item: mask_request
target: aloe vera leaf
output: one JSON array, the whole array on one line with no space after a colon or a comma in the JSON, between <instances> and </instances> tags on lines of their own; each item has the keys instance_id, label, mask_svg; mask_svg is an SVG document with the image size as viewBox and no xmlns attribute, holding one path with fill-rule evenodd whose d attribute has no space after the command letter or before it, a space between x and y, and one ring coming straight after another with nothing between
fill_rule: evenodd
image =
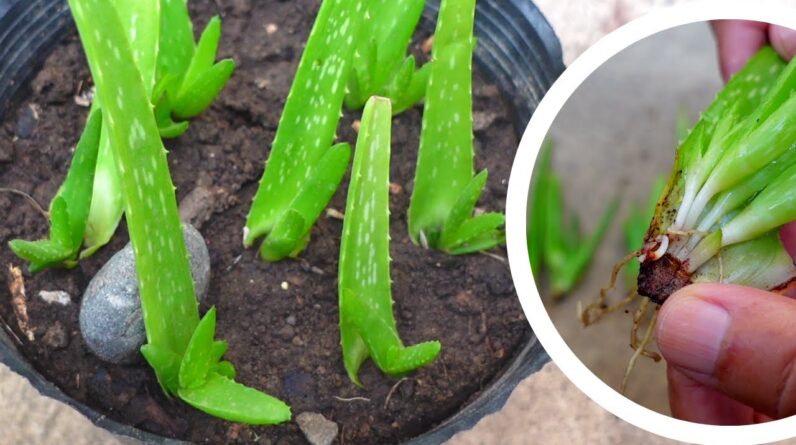
<instances>
[{"instance_id":1,"label":"aloe vera leaf","mask_svg":"<svg viewBox=\"0 0 796 445\"><path fill-rule=\"evenodd\" d=\"M449 255L461 255L474 253L489 249L499 245L505 244L505 232L502 230L493 230L471 239L465 243L446 251Z\"/></svg>"},{"instance_id":2,"label":"aloe vera leaf","mask_svg":"<svg viewBox=\"0 0 796 445\"><path fill-rule=\"evenodd\" d=\"M529 260L534 274L538 274L541 270L543 254L543 249L546 229L545 218L547 204L544 199L547 193L544 188L547 184L546 178L549 173L551 164L552 144L550 141L545 141L541 147L535 172L533 173L529 190L530 200L529 205L530 213L527 217L528 221L527 230L527 240L529 256Z\"/></svg>"},{"instance_id":3,"label":"aloe vera leaf","mask_svg":"<svg viewBox=\"0 0 796 445\"><path fill-rule=\"evenodd\" d=\"M235 63L230 59L225 59L214 64L221 32L221 20L216 16L211 19L204 30L194 51L193 56L182 78L179 90L172 101L174 115L181 119L186 119L196 116L209 107L227 83L235 68Z\"/></svg>"},{"instance_id":4,"label":"aloe vera leaf","mask_svg":"<svg viewBox=\"0 0 796 445\"><path fill-rule=\"evenodd\" d=\"M389 374L399 374L430 362L440 352L439 342L428 342L405 348L399 338L392 308L389 243L389 180L391 108L389 98L372 97L365 106L355 152L351 181L349 186L340 252L339 285L341 342L345 367L350 379L359 386L358 369L369 355L381 370Z\"/></svg>"},{"instance_id":5,"label":"aloe vera leaf","mask_svg":"<svg viewBox=\"0 0 796 445\"><path fill-rule=\"evenodd\" d=\"M16 255L30 262L29 271L34 272L50 267L71 267L78 254L86 228L94 180L94 173L98 156L102 116L98 110L89 114L85 128L76 146L74 155L65 179L50 205L50 239L33 242L21 240L12 240L9 245Z\"/></svg>"},{"instance_id":6,"label":"aloe vera leaf","mask_svg":"<svg viewBox=\"0 0 796 445\"><path fill-rule=\"evenodd\" d=\"M716 124L732 107L739 116L747 116L758 106L765 95L769 92L768 87L785 67L785 63L771 47L764 47L751 58L738 73L733 76L701 116L694 129L678 149L679 165L675 166L676 171L682 168L686 184L681 204L678 209L674 227L682 228L689 213L699 214L705 203L696 206L695 210L690 210L697 193L706 180L705 176L712 170L716 163L714 159L709 168L700 168L700 163L706 149L710 144Z\"/></svg>"},{"instance_id":7,"label":"aloe vera leaf","mask_svg":"<svg viewBox=\"0 0 796 445\"><path fill-rule=\"evenodd\" d=\"M103 128L100 140L99 156L97 162L92 196L85 239L85 247L80 256L85 258L90 256L103 246L108 243L115 232L123 213L123 205L121 186L113 157L110 138L107 129ZM143 78L148 97L150 97L155 83L158 53L158 38L160 34L160 6L158 0L120 0L113 3L126 37L131 47L134 61ZM97 91L92 108L102 107L103 96ZM119 100L112 94L107 100ZM92 53L87 52L87 57L93 57Z\"/></svg>"},{"instance_id":8,"label":"aloe vera leaf","mask_svg":"<svg viewBox=\"0 0 796 445\"><path fill-rule=\"evenodd\" d=\"M462 225L472 214L476 204L488 179L488 174L487 170L483 170L469 181L461 190L457 199L444 223L439 243L441 247L446 248L453 247L455 238L459 229Z\"/></svg>"},{"instance_id":9,"label":"aloe vera leaf","mask_svg":"<svg viewBox=\"0 0 796 445\"><path fill-rule=\"evenodd\" d=\"M200 321L194 331L183 356L180 365L179 376L178 374L180 388L195 388L205 384L205 379L213 366L217 363L218 359L214 360L214 355L219 351L215 348L213 337L214 337L216 321L216 312L213 306Z\"/></svg>"},{"instance_id":10,"label":"aloe vera leaf","mask_svg":"<svg viewBox=\"0 0 796 445\"><path fill-rule=\"evenodd\" d=\"M277 261L287 256L294 255L298 247L303 248L302 240L308 237L312 227L311 223L317 219L334 194L341 182L349 164L351 151L348 143L340 143L330 148L319 161L308 179L303 185L283 216L263 243L260 250L262 257L268 261Z\"/></svg>"},{"instance_id":11,"label":"aloe vera leaf","mask_svg":"<svg viewBox=\"0 0 796 445\"><path fill-rule=\"evenodd\" d=\"M793 192L796 188L796 165L792 165L778 176L772 179L770 183L736 216L721 228L723 233L722 244L726 246L758 237L767 232L796 219L796 197Z\"/></svg>"},{"instance_id":12,"label":"aloe vera leaf","mask_svg":"<svg viewBox=\"0 0 796 445\"><path fill-rule=\"evenodd\" d=\"M551 275L555 275L556 271L564 267L568 253L565 248L563 238L563 203L561 195L561 188L559 178L551 172L544 177L544 182L539 184L546 193L543 199L546 206L544 210L545 220L543 225L545 230L544 240L542 249L544 262L550 270Z\"/></svg>"},{"instance_id":13,"label":"aloe vera leaf","mask_svg":"<svg viewBox=\"0 0 796 445\"><path fill-rule=\"evenodd\" d=\"M695 271L692 277L692 282L722 282L739 284L764 289L772 289L787 282L796 275L796 269L790 256L783 247L775 230L749 241L739 243L722 249L720 255L712 258Z\"/></svg>"},{"instance_id":14,"label":"aloe vera leaf","mask_svg":"<svg viewBox=\"0 0 796 445\"><path fill-rule=\"evenodd\" d=\"M160 33L160 41L158 59L158 76L162 78L167 75L172 76L173 80L167 85L166 94L170 97L177 97L182 80L190 64L194 54L195 48L193 28L188 9L187 0L161 0L161 29L169 31Z\"/></svg>"},{"instance_id":15,"label":"aloe vera leaf","mask_svg":"<svg viewBox=\"0 0 796 445\"><path fill-rule=\"evenodd\" d=\"M409 210L409 230L413 240L417 241L422 235L429 240L437 240L447 218L457 201L460 190L468 184L473 176L473 150L471 76L471 46L467 44L454 44L443 51L432 67L425 102L415 179Z\"/></svg>"},{"instance_id":16,"label":"aloe vera leaf","mask_svg":"<svg viewBox=\"0 0 796 445\"><path fill-rule=\"evenodd\" d=\"M345 102L348 109L360 109L371 95L388 96L394 103L393 113L398 114L395 105L400 102L400 111L407 109L423 97L416 95L418 88L414 88L411 95L403 95L403 89L396 88L395 82L404 76L407 86L415 69L413 57L411 69L407 78L408 58L405 57L413 33L423 12L425 0L376 0L368 3L366 15L370 18L364 22L363 36L356 50L353 61L354 72L349 83L350 87Z\"/></svg>"},{"instance_id":17,"label":"aloe vera leaf","mask_svg":"<svg viewBox=\"0 0 796 445\"><path fill-rule=\"evenodd\" d=\"M428 62L418 69L413 71L409 83L403 88L399 90L389 85L386 90L390 97L393 103L393 114L396 115L413 106L425 96L427 88L429 76L434 62ZM407 64L414 66L414 59L411 55L407 60Z\"/></svg>"},{"instance_id":18,"label":"aloe vera leaf","mask_svg":"<svg viewBox=\"0 0 796 445\"><path fill-rule=\"evenodd\" d=\"M311 31L283 111L263 176L253 201L244 230L244 246L251 246L256 239L272 230L306 182L313 169L333 143L348 79L355 42L358 38L363 5L362 0L324 0ZM314 225L314 219L309 224Z\"/></svg>"},{"instance_id":19,"label":"aloe vera leaf","mask_svg":"<svg viewBox=\"0 0 796 445\"><path fill-rule=\"evenodd\" d=\"M208 108L223 89L235 70L236 65L234 61L230 59L224 59L200 74L195 78L187 77L178 97L173 105L173 112L176 117L182 119L187 119L198 115Z\"/></svg>"},{"instance_id":20,"label":"aloe vera leaf","mask_svg":"<svg viewBox=\"0 0 796 445\"><path fill-rule=\"evenodd\" d=\"M220 375L229 379L234 380L237 374L236 370L234 366L231 362L227 361L220 361L213 367L212 371Z\"/></svg>"},{"instance_id":21,"label":"aloe vera leaf","mask_svg":"<svg viewBox=\"0 0 796 445\"><path fill-rule=\"evenodd\" d=\"M130 45L115 9L107 2L96 0L70 0L70 4L84 47L88 47L88 53L98 56L88 60L100 97L115 97L103 103L103 123L107 125L122 186L126 208L128 228L135 253L143 315L148 341L157 347L182 356L199 321L197 306L178 214L173 184L169 175L166 152L160 139L144 81L134 62ZM95 21L88 17L103 17L103 26L97 26ZM157 227L153 226L152 221L158 221Z\"/></svg>"},{"instance_id":22,"label":"aloe vera leaf","mask_svg":"<svg viewBox=\"0 0 796 445\"><path fill-rule=\"evenodd\" d=\"M153 369L160 371L155 374L162 389L167 395L176 394L179 388L179 373L182 357L168 349L156 346L151 343L141 346L140 351L147 362Z\"/></svg>"},{"instance_id":23,"label":"aloe vera leaf","mask_svg":"<svg viewBox=\"0 0 796 445\"><path fill-rule=\"evenodd\" d=\"M183 362L199 322L198 309L172 183L163 146L141 74L134 67L132 50L112 5L104 0L68 0L82 41L87 53L97 56L88 60L100 94L109 98L112 92L119 100L106 101L103 110L103 121L107 124L124 192L128 227L135 257L142 312L149 346L142 349L164 389L173 391L175 381L179 384L182 365L174 367L173 356L179 356ZM177 394L189 403L224 419L260 423L290 419L290 412L285 403L213 373L209 375L204 384L195 388L177 388ZM192 348L188 361L201 358L193 349L204 345L211 355L220 349L214 341L204 341L207 327L215 319L212 311ZM94 17L103 17L102 26L97 26ZM192 372L185 371L190 381Z\"/></svg>"},{"instance_id":24,"label":"aloe vera leaf","mask_svg":"<svg viewBox=\"0 0 796 445\"><path fill-rule=\"evenodd\" d=\"M454 249L464 245L469 244L472 240L480 238L484 234L494 232L505 223L505 217L502 213L492 212L488 212L469 219L460 225L458 229L452 237L449 248Z\"/></svg>"},{"instance_id":25,"label":"aloe vera leaf","mask_svg":"<svg viewBox=\"0 0 796 445\"><path fill-rule=\"evenodd\" d=\"M290 407L283 402L264 393L242 385L216 372L210 372L207 377L205 384L196 388L180 388L178 394L182 400L194 407L222 419L254 425L275 424L288 421L291 417Z\"/></svg>"}]
</instances>

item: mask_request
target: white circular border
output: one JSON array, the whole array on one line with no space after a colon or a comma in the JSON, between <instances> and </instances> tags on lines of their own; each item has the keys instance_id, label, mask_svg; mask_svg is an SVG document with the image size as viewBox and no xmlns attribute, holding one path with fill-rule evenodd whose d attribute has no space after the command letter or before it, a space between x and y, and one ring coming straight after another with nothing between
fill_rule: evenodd
<instances>
[{"instance_id":1,"label":"white circular border","mask_svg":"<svg viewBox=\"0 0 796 445\"><path fill-rule=\"evenodd\" d=\"M796 416L763 424L740 426L713 426L678 420L641 406L617 392L590 371L571 350L558 333L545 308L534 282L528 258L526 231L526 211L530 179L537 154L556 116L568 99L588 76L611 57L637 41L658 32L683 24L720 19L743 19L761 21L785 26L796 29L796 7L761 1L745 1L710 0L681 4L654 11L625 25L604 37L575 60L551 87L537 108L521 140L510 176L507 201L507 243L511 271L524 312L539 340L554 362L580 390L605 409L634 425L656 434L676 440L704 444L755 444L783 440L796 436Z\"/></svg>"}]
</instances>

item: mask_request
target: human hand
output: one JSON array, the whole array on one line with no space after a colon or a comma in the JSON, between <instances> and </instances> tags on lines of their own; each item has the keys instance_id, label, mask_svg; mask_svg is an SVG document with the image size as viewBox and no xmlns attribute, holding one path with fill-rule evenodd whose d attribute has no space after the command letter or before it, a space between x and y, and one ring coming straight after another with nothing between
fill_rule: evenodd
<instances>
[{"instance_id":1,"label":"human hand","mask_svg":"<svg viewBox=\"0 0 796 445\"><path fill-rule=\"evenodd\" d=\"M742 68L746 61L758 50L769 42L784 59L789 60L796 55L796 31L786 28L761 22L738 20L720 20L711 22L718 46L719 58L722 75L725 81L733 74Z\"/></svg>"},{"instance_id":2,"label":"human hand","mask_svg":"<svg viewBox=\"0 0 796 445\"><path fill-rule=\"evenodd\" d=\"M668 364L669 401L673 417L705 424L736 425L764 422L796 414L796 300L778 294L740 286L716 284L698 284L686 287L669 297L660 310L656 332L659 349Z\"/></svg>"}]
</instances>

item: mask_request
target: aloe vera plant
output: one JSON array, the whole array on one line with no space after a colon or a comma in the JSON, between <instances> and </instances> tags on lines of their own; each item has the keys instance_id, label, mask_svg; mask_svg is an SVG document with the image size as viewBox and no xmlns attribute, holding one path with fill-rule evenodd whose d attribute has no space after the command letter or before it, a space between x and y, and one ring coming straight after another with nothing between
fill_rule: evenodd
<instances>
[{"instance_id":1,"label":"aloe vera plant","mask_svg":"<svg viewBox=\"0 0 796 445\"><path fill-rule=\"evenodd\" d=\"M102 113L96 108L89 116L85 129L76 147L74 156L65 180L50 204L49 214L50 218L50 235L48 239L35 241L13 240L8 244L13 252L30 263L29 270L35 272L48 267L74 267L77 263L77 259L87 222L95 168L99 149Z\"/></svg>"},{"instance_id":2,"label":"aloe vera plant","mask_svg":"<svg viewBox=\"0 0 796 445\"><path fill-rule=\"evenodd\" d=\"M381 370L390 375L399 375L430 363L439 353L442 345L436 340L405 347L400 339L392 309L389 243L389 173L391 126L391 108L389 98L372 97L365 106L358 138L348 193L340 253L339 272L339 299L341 342L345 369L353 383L362 386L357 374L361 364L370 356Z\"/></svg>"},{"instance_id":3,"label":"aloe vera plant","mask_svg":"<svg viewBox=\"0 0 796 445\"><path fill-rule=\"evenodd\" d=\"M267 261L275 261L298 254L307 244L312 226L337 189L347 169L350 156L349 144L332 145L341 111L364 10L364 0L323 0L311 31L285 104L267 162L244 227L243 240L245 246L250 247L258 237L267 235L260 249L261 256Z\"/></svg>"},{"instance_id":4,"label":"aloe vera plant","mask_svg":"<svg viewBox=\"0 0 796 445\"><path fill-rule=\"evenodd\" d=\"M776 231L781 225L796 219L796 200L793 193L796 188L796 90L796 61L786 64L769 46L758 52L725 86L678 149L675 166L645 239L645 244L639 255L642 264L638 282L639 293L659 303L680 287L693 282L716 281L748 285L771 290L783 290L796 278L796 268L777 238Z\"/></svg>"},{"instance_id":5,"label":"aloe vera plant","mask_svg":"<svg viewBox=\"0 0 796 445\"><path fill-rule=\"evenodd\" d=\"M193 30L187 7L187 0L120 0L113 3L131 47L135 65L142 74L149 100L154 104L161 137L177 137L188 129L188 119L198 115L208 107L224 87L235 68L234 62L228 58L214 64L222 25L217 17L211 18L198 43L194 43ZM90 256L109 241L115 232L123 214L123 204L121 187L107 130L103 129L89 216L85 239L85 248L81 254L81 258ZM93 107L100 107L103 101L101 94L96 94Z\"/></svg>"},{"instance_id":6,"label":"aloe vera plant","mask_svg":"<svg viewBox=\"0 0 796 445\"><path fill-rule=\"evenodd\" d=\"M353 61L353 71L348 83L348 92L345 98L345 106L350 109L361 109L369 97L376 95L391 98L394 114L398 114L418 102L424 95L431 65L427 63L418 69L414 56L406 54L414 31L420 19L426 0L374 0L367 3L366 10L367 19L363 24L362 37L358 40Z\"/></svg>"},{"instance_id":7,"label":"aloe vera plant","mask_svg":"<svg viewBox=\"0 0 796 445\"><path fill-rule=\"evenodd\" d=\"M475 0L443 0L440 9L432 53L432 61L426 93L419 151L414 184L408 215L409 229L413 241L427 247L435 247L452 254L463 254L489 249L504 242L505 236L501 228L505 217L499 213L486 213L472 217L473 211L487 180L486 169L474 176L472 101L472 54L474 47L473 27Z\"/></svg>"},{"instance_id":8,"label":"aloe vera plant","mask_svg":"<svg viewBox=\"0 0 796 445\"><path fill-rule=\"evenodd\" d=\"M234 366L221 359L227 348L226 342L214 340L216 313L213 308L200 320L199 313L177 209L175 193L167 165L166 154L148 95L145 78L134 63L134 51L125 34L120 15L110 2L103 0L70 0L69 4L85 49L98 92L101 97L115 99L103 101L102 112L122 185L129 232L134 251L147 343L141 350L165 392L179 397L189 404L208 413L225 419L256 424L279 423L290 419L290 408L277 399L235 382ZM102 17L102 22L98 24L95 17Z\"/></svg>"},{"instance_id":9,"label":"aloe vera plant","mask_svg":"<svg viewBox=\"0 0 796 445\"><path fill-rule=\"evenodd\" d=\"M590 263L617 209L618 201L615 199L604 212L591 235L585 237L581 232L579 220L574 215L569 222L565 220L560 178L551 170L551 161L552 143L546 142L540 153L539 158L530 191L531 195L529 221L527 226L529 257L533 272L538 274L545 269L549 278L550 292L553 297L560 298L574 288Z\"/></svg>"}]
</instances>

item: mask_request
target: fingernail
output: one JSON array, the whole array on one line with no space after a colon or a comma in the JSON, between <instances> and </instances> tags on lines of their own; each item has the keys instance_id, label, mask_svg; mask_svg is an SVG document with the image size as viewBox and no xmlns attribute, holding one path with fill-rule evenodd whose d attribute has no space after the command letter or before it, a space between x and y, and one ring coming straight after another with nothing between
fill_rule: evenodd
<instances>
[{"instance_id":1,"label":"fingernail","mask_svg":"<svg viewBox=\"0 0 796 445\"><path fill-rule=\"evenodd\" d=\"M730 324L730 317L727 311L723 308L703 299L689 295L678 295L662 307L656 332L659 349L668 362L673 365L689 371L706 374L713 374L720 351L721 345Z\"/></svg>"}]
</instances>

